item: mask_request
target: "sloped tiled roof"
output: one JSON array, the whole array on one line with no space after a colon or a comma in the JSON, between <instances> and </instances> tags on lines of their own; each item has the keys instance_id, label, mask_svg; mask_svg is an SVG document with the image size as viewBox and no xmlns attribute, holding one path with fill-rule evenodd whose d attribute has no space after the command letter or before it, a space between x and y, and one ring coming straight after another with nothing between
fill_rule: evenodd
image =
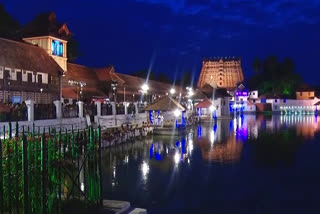
<instances>
[{"instance_id":1,"label":"sloped tiled roof","mask_svg":"<svg viewBox=\"0 0 320 214\"><path fill-rule=\"evenodd\" d=\"M66 74L68 77L77 78L92 80L98 81L98 78L95 71L91 68L81 65L70 63L68 63L67 66L67 70Z\"/></svg>"},{"instance_id":2,"label":"sloped tiled roof","mask_svg":"<svg viewBox=\"0 0 320 214\"><path fill-rule=\"evenodd\" d=\"M185 108L177 101L171 97L167 96L165 96L157 100L152 104L146 107L145 110L150 111L148 110L157 111L157 110L164 111L173 111L177 109L182 110L180 111L185 111Z\"/></svg>"},{"instance_id":3,"label":"sloped tiled roof","mask_svg":"<svg viewBox=\"0 0 320 214\"><path fill-rule=\"evenodd\" d=\"M118 74L116 73L115 72L115 68L112 66L107 66L109 67L101 68L95 68L94 70L100 82L101 81L116 81L120 84L123 84L124 82L124 80L120 78Z\"/></svg>"},{"instance_id":4,"label":"sloped tiled roof","mask_svg":"<svg viewBox=\"0 0 320 214\"><path fill-rule=\"evenodd\" d=\"M297 92L308 92L315 91L315 89L310 86L306 84L303 84L299 86L297 90Z\"/></svg>"},{"instance_id":5,"label":"sloped tiled roof","mask_svg":"<svg viewBox=\"0 0 320 214\"><path fill-rule=\"evenodd\" d=\"M146 79L130 75L126 74L118 73L115 74L124 81L124 85L134 86L137 89L135 90L140 90L143 84L145 84L146 82ZM158 81L150 80L147 83L149 85L149 90L155 93L157 93L157 92L165 94L165 93L169 93L170 90L173 86L171 84ZM177 94L182 90L181 88L176 86L175 89Z\"/></svg>"},{"instance_id":6,"label":"sloped tiled roof","mask_svg":"<svg viewBox=\"0 0 320 214\"><path fill-rule=\"evenodd\" d=\"M198 103L195 107L196 108L210 108L208 107L212 106L212 102L210 100L206 99L204 99L204 100Z\"/></svg>"},{"instance_id":7,"label":"sloped tiled roof","mask_svg":"<svg viewBox=\"0 0 320 214\"><path fill-rule=\"evenodd\" d=\"M19 69L28 70L36 72L40 72L47 73L54 75L62 74L63 72L62 68L59 66L53 58L49 56L45 50L39 47L29 44L0 38L0 52L1 50L0 59L0 66L2 66Z\"/></svg>"}]
</instances>

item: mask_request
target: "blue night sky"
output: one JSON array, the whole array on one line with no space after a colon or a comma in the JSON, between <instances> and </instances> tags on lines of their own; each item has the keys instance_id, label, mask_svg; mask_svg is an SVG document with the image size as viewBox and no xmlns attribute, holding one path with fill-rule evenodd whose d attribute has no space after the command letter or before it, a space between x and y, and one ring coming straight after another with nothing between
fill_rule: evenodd
<instances>
[{"instance_id":1,"label":"blue night sky","mask_svg":"<svg viewBox=\"0 0 320 214\"><path fill-rule=\"evenodd\" d=\"M318 70L320 43L320 0L201 0L101 0L81 1L72 0L62 1L30 0L26 1L10 0L3 1L8 11L24 24L30 21L39 12L55 11L60 22L66 22L76 38L80 41L81 49L84 54L77 62L89 66L98 66L115 65L117 72L128 73L151 67L154 72L165 72L172 76L180 77L182 72L188 69L193 71L197 80L201 67L203 57L230 56L241 56L243 60L243 67L246 76L253 74L252 62L255 57L259 57L263 59L269 55L275 55L282 59L290 56L296 63L296 69L310 85L320 85L320 77Z\"/></svg>"}]
</instances>

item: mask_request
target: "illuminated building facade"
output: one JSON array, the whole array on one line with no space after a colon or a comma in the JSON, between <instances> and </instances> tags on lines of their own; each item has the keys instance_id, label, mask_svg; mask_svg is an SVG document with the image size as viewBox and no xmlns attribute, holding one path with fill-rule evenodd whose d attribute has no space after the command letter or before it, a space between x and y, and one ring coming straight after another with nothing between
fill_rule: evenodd
<instances>
[{"instance_id":1,"label":"illuminated building facade","mask_svg":"<svg viewBox=\"0 0 320 214\"><path fill-rule=\"evenodd\" d=\"M237 84L244 81L244 77L242 68L241 63L241 59L231 58L220 58L216 59L207 59L203 60L203 64L200 76L198 83L198 87L201 88L205 85L208 84L215 88L224 88L230 90L232 90L237 87Z\"/></svg>"}]
</instances>

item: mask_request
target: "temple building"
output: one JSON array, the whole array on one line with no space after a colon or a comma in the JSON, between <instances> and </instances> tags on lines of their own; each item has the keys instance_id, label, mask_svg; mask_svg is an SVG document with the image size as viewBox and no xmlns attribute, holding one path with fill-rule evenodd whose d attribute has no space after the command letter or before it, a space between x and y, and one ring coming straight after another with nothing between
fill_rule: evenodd
<instances>
[{"instance_id":1,"label":"temple building","mask_svg":"<svg viewBox=\"0 0 320 214\"><path fill-rule=\"evenodd\" d=\"M241 63L241 59L231 58L217 58L213 59L207 59L203 60L203 64L200 76L198 83L198 87L201 88L207 84L211 85L214 88L224 88L228 90L232 90L236 88L237 84L244 81L244 77L242 68Z\"/></svg>"}]
</instances>

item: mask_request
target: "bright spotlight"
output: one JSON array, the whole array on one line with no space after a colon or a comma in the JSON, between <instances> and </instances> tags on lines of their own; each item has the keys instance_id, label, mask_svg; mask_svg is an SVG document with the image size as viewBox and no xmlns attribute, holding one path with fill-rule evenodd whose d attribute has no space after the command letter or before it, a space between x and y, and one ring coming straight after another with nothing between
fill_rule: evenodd
<instances>
[{"instance_id":1,"label":"bright spotlight","mask_svg":"<svg viewBox=\"0 0 320 214\"><path fill-rule=\"evenodd\" d=\"M174 160L176 164L178 164L180 160L180 156L178 152L176 152L174 156Z\"/></svg>"},{"instance_id":2,"label":"bright spotlight","mask_svg":"<svg viewBox=\"0 0 320 214\"><path fill-rule=\"evenodd\" d=\"M143 84L142 87L141 87L144 92L147 92L149 90L149 86L147 84Z\"/></svg>"},{"instance_id":3,"label":"bright spotlight","mask_svg":"<svg viewBox=\"0 0 320 214\"><path fill-rule=\"evenodd\" d=\"M176 92L174 88L172 88L171 87L170 92L171 95L175 94L175 92Z\"/></svg>"},{"instance_id":4,"label":"bright spotlight","mask_svg":"<svg viewBox=\"0 0 320 214\"><path fill-rule=\"evenodd\" d=\"M215 109L215 108L212 104L209 108L212 113Z\"/></svg>"},{"instance_id":5,"label":"bright spotlight","mask_svg":"<svg viewBox=\"0 0 320 214\"><path fill-rule=\"evenodd\" d=\"M174 111L174 115L177 117L181 114L180 110L177 109Z\"/></svg>"}]
</instances>

